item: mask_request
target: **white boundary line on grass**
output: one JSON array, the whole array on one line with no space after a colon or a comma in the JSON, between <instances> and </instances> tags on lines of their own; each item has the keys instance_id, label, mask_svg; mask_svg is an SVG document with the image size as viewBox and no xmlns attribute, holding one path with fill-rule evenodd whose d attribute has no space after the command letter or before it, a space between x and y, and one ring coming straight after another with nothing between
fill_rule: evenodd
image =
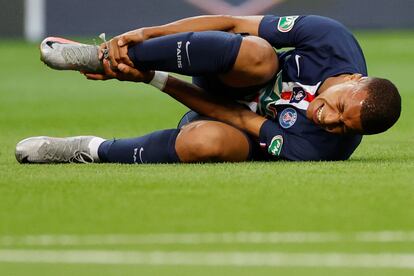
<instances>
[{"instance_id":1,"label":"white boundary line on grass","mask_svg":"<svg viewBox=\"0 0 414 276\"><path fill-rule=\"evenodd\" d=\"M39 235L17 236L0 236L0 246L80 246L103 245L134 245L157 244L161 245L176 244L190 245L207 244L254 244L313 243L336 243L340 242L373 243L414 242L414 231L382 231L378 232L353 232L349 233L331 232L245 232L223 233L177 233L125 235L119 234L91 235Z\"/></svg>"},{"instance_id":2,"label":"white boundary line on grass","mask_svg":"<svg viewBox=\"0 0 414 276\"><path fill-rule=\"evenodd\" d=\"M158 251L154 252L128 251L54 250L0 250L0 262L13 263L46 263L53 264L57 263L74 264L122 265L146 265L169 266L221 266L244 267L317 267L370 268L385 268L414 269L414 254L393 254L389 253L375 254L360 253L356 254L332 253L308 253L256 252L166 252Z\"/></svg>"}]
</instances>

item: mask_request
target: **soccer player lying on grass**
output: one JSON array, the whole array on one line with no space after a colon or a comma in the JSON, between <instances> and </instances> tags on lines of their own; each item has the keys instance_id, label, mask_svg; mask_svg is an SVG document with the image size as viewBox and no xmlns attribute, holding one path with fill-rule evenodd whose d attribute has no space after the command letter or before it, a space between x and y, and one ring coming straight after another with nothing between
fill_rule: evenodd
<instances>
[{"instance_id":1,"label":"soccer player lying on grass","mask_svg":"<svg viewBox=\"0 0 414 276\"><path fill-rule=\"evenodd\" d=\"M84 136L68 138L33 137L21 141L16 147L16 159L23 163L86 162L138 163L157 163L266 160L347 160L362 140L362 135L380 133L391 127L400 118L401 100L397 89L389 80L368 77L364 56L355 38L343 25L331 19L318 16L257 16L241 17L219 16L203 16L182 20L162 26L138 29L119 36L98 47L55 38L48 38L41 44L42 60L52 68L84 71L89 79L98 80L113 79L150 83L192 109L181 120L178 128L158 131L139 138L107 140L98 137ZM162 71L173 72L193 76L193 84L186 83ZM291 47L295 49L276 53L274 48Z\"/></svg>"}]
</instances>

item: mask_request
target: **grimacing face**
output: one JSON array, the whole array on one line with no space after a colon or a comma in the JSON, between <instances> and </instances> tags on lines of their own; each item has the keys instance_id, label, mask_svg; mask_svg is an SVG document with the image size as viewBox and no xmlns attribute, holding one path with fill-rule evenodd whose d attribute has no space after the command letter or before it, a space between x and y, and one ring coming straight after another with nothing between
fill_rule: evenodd
<instances>
[{"instance_id":1,"label":"grimacing face","mask_svg":"<svg viewBox=\"0 0 414 276\"><path fill-rule=\"evenodd\" d=\"M359 74L347 75L342 83L333 85L322 91L320 93L310 104L307 110L307 118L311 120L316 124L320 126L327 131L336 134L342 134L363 133L360 116L362 106L368 94L366 87L370 79Z\"/></svg>"}]
</instances>

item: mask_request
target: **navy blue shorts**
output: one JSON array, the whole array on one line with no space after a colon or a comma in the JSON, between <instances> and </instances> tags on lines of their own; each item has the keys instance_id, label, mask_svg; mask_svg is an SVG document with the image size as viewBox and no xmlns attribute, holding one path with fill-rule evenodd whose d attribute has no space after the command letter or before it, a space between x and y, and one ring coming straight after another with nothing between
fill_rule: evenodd
<instances>
[{"instance_id":1,"label":"navy blue shorts","mask_svg":"<svg viewBox=\"0 0 414 276\"><path fill-rule=\"evenodd\" d=\"M231 87L223 83L216 75L212 76L203 76L193 77L193 83L203 89L210 94L214 95L218 95L222 97L226 97L231 99L240 100L252 97L253 98L258 91L265 86L265 84L257 86L246 87L240 88Z\"/></svg>"}]
</instances>

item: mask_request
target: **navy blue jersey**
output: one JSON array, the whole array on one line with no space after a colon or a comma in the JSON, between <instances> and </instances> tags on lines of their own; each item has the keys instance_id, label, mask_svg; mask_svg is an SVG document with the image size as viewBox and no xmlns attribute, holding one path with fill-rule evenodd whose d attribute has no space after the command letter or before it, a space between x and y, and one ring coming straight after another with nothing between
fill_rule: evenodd
<instances>
[{"instance_id":1,"label":"navy blue jersey","mask_svg":"<svg viewBox=\"0 0 414 276\"><path fill-rule=\"evenodd\" d=\"M277 159L300 160L347 160L362 140L362 135L340 135L327 132L306 117L306 111L311 101L316 97L319 86L328 78L342 74L360 73L366 77L367 71L365 60L360 46L349 30L337 21L322 16L292 16L282 17L270 15L264 17L259 28L259 36L265 39L275 48L293 47L294 49L279 53L279 60L281 70L271 83L261 90L254 101L249 103L250 108L269 119L262 128L260 136L261 145L267 148L268 152Z\"/></svg>"}]
</instances>

